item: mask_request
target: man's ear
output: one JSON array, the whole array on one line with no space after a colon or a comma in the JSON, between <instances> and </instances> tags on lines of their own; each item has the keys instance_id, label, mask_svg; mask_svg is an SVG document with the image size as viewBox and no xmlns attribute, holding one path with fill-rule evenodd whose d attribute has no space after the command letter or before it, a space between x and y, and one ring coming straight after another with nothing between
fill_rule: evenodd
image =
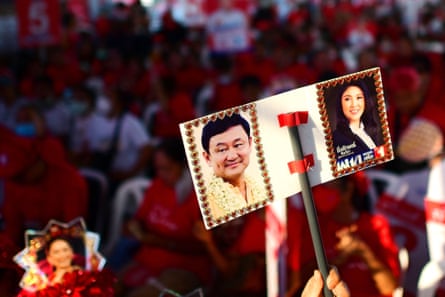
<instances>
[{"instance_id":1,"label":"man's ear","mask_svg":"<svg viewBox=\"0 0 445 297\"><path fill-rule=\"evenodd\" d=\"M209 165L210 162L210 156L208 152L204 151L203 150L202 156L203 154L203 157Z\"/></svg>"}]
</instances>

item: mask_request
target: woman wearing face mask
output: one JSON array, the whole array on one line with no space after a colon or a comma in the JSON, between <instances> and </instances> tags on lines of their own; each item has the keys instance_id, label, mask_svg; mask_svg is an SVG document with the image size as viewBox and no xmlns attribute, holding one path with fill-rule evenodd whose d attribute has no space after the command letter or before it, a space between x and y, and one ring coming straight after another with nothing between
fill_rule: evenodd
<instances>
[{"instance_id":1,"label":"woman wearing face mask","mask_svg":"<svg viewBox=\"0 0 445 297\"><path fill-rule=\"evenodd\" d=\"M103 116L95 111L96 99L96 94L93 89L84 85L80 85L74 89L73 96L73 101L71 105L71 109L74 119L71 135L70 144L70 152L72 161L78 166L83 167L88 165L89 156L91 149L91 144L88 138L88 134L91 129L98 124Z\"/></svg>"},{"instance_id":2,"label":"woman wearing face mask","mask_svg":"<svg viewBox=\"0 0 445 297\"><path fill-rule=\"evenodd\" d=\"M152 146L149 137L140 120L128 110L128 103L131 102L131 95L119 87L115 87L108 90L105 97L98 98L98 102L97 107L102 115L96 123L87 130L87 139L91 146L92 156L90 166L102 171L113 181L114 185L132 177L145 174L144 171L151 156Z\"/></svg>"},{"instance_id":3,"label":"woman wearing face mask","mask_svg":"<svg viewBox=\"0 0 445 297\"><path fill-rule=\"evenodd\" d=\"M0 179L4 179L4 199L1 211L4 219L5 233L19 246L23 244L23 232L27 229L42 229L52 219L63 221L69 221L78 217L87 217L87 208L88 200L86 183L76 168L69 163L66 157L66 152L58 139L46 132L45 123L38 110L31 106L21 108L18 114L15 132L7 129L0 129Z\"/></svg>"},{"instance_id":4,"label":"woman wearing face mask","mask_svg":"<svg viewBox=\"0 0 445 297\"><path fill-rule=\"evenodd\" d=\"M39 138L49 134L47 130L46 123L43 117L40 113L37 108L32 105L24 105L18 110L17 115L15 121L14 131L18 136L32 138Z\"/></svg>"},{"instance_id":5,"label":"woman wearing face mask","mask_svg":"<svg viewBox=\"0 0 445 297\"><path fill-rule=\"evenodd\" d=\"M318 212L319 225L328 263L336 267L343 280L348 286L352 296L371 297L390 296L398 286L398 279L400 272L398 257L398 247L396 243L388 221L385 217L370 212L367 202L368 180L364 172L360 171L355 173L318 186L313 188L314 201ZM294 231L289 233L289 266L291 273L290 287L287 296L294 296L297 291L302 290L305 283L311 276L317 266L310 233L303 214L301 220L289 219L289 230Z\"/></svg>"},{"instance_id":6,"label":"woman wearing face mask","mask_svg":"<svg viewBox=\"0 0 445 297\"><path fill-rule=\"evenodd\" d=\"M365 153L372 150L376 147L383 144L382 135L380 130L379 120L376 114L377 110L376 101L372 99L366 86L362 81L353 81L342 85L336 99L336 125L333 132L333 141L334 149L337 155L337 159L339 159Z\"/></svg>"}]
</instances>

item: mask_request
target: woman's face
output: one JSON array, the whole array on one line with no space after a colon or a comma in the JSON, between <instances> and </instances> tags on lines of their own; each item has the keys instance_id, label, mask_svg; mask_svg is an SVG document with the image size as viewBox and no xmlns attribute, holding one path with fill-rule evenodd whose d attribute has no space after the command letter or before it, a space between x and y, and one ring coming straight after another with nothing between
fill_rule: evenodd
<instances>
[{"instance_id":1,"label":"woman's face","mask_svg":"<svg viewBox=\"0 0 445 297\"><path fill-rule=\"evenodd\" d=\"M341 104L343 113L348 121L351 123L359 123L361 117L364 112L365 108L365 98L363 92L360 87L354 86L349 86L343 93L341 99Z\"/></svg>"},{"instance_id":2,"label":"woman's face","mask_svg":"<svg viewBox=\"0 0 445 297\"><path fill-rule=\"evenodd\" d=\"M48 250L47 259L50 264L57 269L62 268L67 268L71 266L74 255L72 248L68 242L62 239L57 239L51 243L51 245Z\"/></svg>"}]
</instances>

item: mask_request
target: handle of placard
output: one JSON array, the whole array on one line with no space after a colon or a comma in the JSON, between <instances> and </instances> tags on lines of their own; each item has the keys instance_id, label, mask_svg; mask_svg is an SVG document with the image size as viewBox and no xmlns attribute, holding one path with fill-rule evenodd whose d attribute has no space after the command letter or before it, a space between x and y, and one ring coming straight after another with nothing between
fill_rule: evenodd
<instances>
[{"instance_id":1,"label":"handle of placard","mask_svg":"<svg viewBox=\"0 0 445 297\"><path fill-rule=\"evenodd\" d=\"M324 250L324 247L322 242L318 220L313 200L311 188L307 172L307 170L303 172L298 172L302 193L303 202L308 222L316 258L318 267L322 275L325 284L323 289L324 297L333 297L332 292L326 287L326 280L329 273L329 268ZM298 125L288 127L290 136L293 138L292 147L296 160L305 160L302 150L298 126Z\"/></svg>"}]
</instances>

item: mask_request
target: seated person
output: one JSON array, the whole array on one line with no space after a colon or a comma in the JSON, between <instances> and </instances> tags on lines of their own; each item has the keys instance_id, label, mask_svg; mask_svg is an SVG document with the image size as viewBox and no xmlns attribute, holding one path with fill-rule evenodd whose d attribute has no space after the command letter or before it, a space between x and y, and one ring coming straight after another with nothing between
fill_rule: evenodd
<instances>
[{"instance_id":1,"label":"seated person","mask_svg":"<svg viewBox=\"0 0 445 297\"><path fill-rule=\"evenodd\" d=\"M67 161L64 149L59 141L51 136L46 132L44 120L35 108L28 106L19 110L15 132L0 127L0 155L3 159L0 163L0 178L4 179L4 199L3 206L0 210L4 218L4 232L19 246L23 246L23 234L26 229L43 229L50 219L61 221L69 221L78 217L86 217L88 200L86 183L76 168Z\"/></svg>"},{"instance_id":2,"label":"seated person","mask_svg":"<svg viewBox=\"0 0 445 297\"><path fill-rule=\"evenodd\" d=\"M151 184L146 191L144 198L135 215L128 224L129 233L140 242L140 247L133 257L134 262L130 263L120 272L121 278L118 294L129 292L129 296L159 296L160 292L159 288L155 284L160 283L182 295L207 284L210 278L210 260L204 252L204 245L193 236L193 229L196 224L202 224L196 196L189 171L187 167L185 151L180 139L165 139L154 150L154 165L156 175Z\"/></svg>"},{"instance_id":3,"label":"seated person","mask_svg":"<svg viewBox=\"0 0 445 297\"><path fill-rule=\"evenodd\" d=\"M212 296L265 296L266 292L265 234L265 209L261 209L219 226L211 230L205 230L203 225L200 225L195 228L195 234L204 244L208 252L214 263L216 270L215 280L214 280L211 291Z\"/></svg>"},{"instance_id":4,"label":"seated person","mask_svg":"<svg viewBox=\"0 0 445 297\"><path fill-rule=\"evenodd\" d=\"M343 279L347 284L353 296L390 296L398 286L398 278L400 271L398 259L398 249L391 232L389 223L385 217L372 214L366 211L365 196L367 192L367 180L362 171L315 187L313 191L316 205L319 210L319 224L328 262L337 267ZM293 233L288 234L293 245L288 248L290 249L289 254L294 261L290 261L291 279L288 296L292 296L301 289L316 267L316 263L309 228L299 226L289 226L289 229L300 229L299 238L292 238ZM320 204L329 199L338 201L334 203L330 202L330 208L319 209Z\"/></svg>"}]
</instances>

